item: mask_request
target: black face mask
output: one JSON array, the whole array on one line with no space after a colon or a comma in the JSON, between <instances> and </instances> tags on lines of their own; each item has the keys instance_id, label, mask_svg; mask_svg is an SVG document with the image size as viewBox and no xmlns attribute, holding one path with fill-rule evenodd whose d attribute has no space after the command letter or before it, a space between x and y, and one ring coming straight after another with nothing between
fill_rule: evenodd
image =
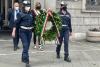
<instances>
[{"instance_id":1,"label":"black face mask","mask_svg":"<svg viewBox=\"0 0 100 67\"><path fill-rule=\"evenodd\" d=\"M41 7L39 6L37 6L36 9L41 9Z\"/></svg>"},{"instance_id":2,"label":"black face mask","mask_svg":"<svg viewBox=\"0 0 100 67\"><path fill-rule=\"evenodd\" d=\"M62 7L62 10L66 11L67 9L66 5L65 7Z\"/></svg>"}]
</instances>

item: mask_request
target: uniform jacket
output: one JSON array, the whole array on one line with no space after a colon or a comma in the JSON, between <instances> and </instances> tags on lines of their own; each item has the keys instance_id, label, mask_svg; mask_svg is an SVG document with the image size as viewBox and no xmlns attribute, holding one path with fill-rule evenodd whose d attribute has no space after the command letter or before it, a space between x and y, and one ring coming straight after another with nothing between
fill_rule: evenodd
<instances>
[{"instance_id":1,"label":"uniform jacket","mask_svg":"<svg viewBox=\"0 0 100 67\"><path fill-rule=\"evenodd\" d=\"M64 25L68 25L70 33L71 31L72 33L71 21L71 17L70 13L66 11L66 14L64 15L61 10L57 13L61 16L63 26Z\"/></svg>"},{"instance_id":2,"label":"uniform jacket","mask_svg":"<svg viewBox=\"0 0 100 67\"><path fill-rule=\"evenodd\" d=\"M27 27L31 27L34 26L34 22L35 16L32 11L27 12L29 13L25 12L19 12L17 15L17 20L15 22L14 27L23 26Z\"/></svg>"}]
</instances>

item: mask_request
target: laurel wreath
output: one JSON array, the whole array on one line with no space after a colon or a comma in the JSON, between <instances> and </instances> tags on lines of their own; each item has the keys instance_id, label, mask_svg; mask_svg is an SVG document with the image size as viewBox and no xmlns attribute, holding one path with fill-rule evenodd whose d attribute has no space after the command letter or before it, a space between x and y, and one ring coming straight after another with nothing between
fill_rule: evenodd
<instances>
[{"instance_id":1,"label":"laurel wreath","mask_svg":"<svg viewBox=\"0 0 100 67\"><path fill-rule=\"evenodd\" d=\"M51 13L53 17L54 18L50 17L48 19L49 22L47 23L51 22L52 23L52 27L48 30L46 30L43 36L43 39L47 41L51 41L55 39L57 35L56 30L54 23L55 22L57 27L58 27L59 32L60 31L62 27L62 21L60 15L52 11L51 12ZM40 36L41 31L40 31L42 27L43 22L44 24L44 19L47 13L45 12L44 12L40 14L35 18L35 26L34 24L35 31L35 33L39 38Z\"/></svg>"}]
</instances>

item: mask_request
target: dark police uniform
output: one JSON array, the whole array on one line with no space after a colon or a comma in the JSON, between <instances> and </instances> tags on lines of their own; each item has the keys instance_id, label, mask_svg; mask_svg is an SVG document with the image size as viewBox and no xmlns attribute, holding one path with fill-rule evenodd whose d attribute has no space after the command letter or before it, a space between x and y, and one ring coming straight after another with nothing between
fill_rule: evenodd
<instances>
[{"instance_id":1,"label":"dark police uniform","mask_svg":"<svg viewBox=\"0 0 100 67\"><path fill-rule=\"evenodd\" d=\"M14 25L17 29L18 24L20 27L20 36L22 43L23 46L22 59L23 62L28 62L29 64L29 56L28 52L31 40L32 34L32 30L34 19L34 15L30 10L27 14L27 12L19 12L17 16L17 20L15 21L15 25Z\"/></svg>"},{"instance_id":2,"label":"dark police uniform","mask_svg":"<svg viewBox=\"0 0 100 67\"><path fill-rule=\"evenodd\" d=\"M57 13L61 16L62 22L62 30L60 32L60 42L61 44L59 45L57 45L56 51L59 55L61 48L61 46L63 39L64 37L64 49L65 55L69 56L67 55L69 55L68 46L69 37L69 33L72 32L71 21L71 17L70 13L66 11L66 14L63 14L61 10Z\"/></svg>"}]
</instances>

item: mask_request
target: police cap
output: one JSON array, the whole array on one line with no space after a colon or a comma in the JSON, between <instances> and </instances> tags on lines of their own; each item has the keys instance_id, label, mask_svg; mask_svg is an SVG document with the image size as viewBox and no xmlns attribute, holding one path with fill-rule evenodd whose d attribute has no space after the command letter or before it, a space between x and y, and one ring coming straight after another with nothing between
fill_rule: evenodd
<instances>
[{"instance_id":1,"label":"police cap","mask_svg":"<svg viewBox=\"0 0 100 67\"><path fill-rule=\"evenodd\" d=\"M30 1L23 1L23 5L28 6L26 5L31 5Z\"/></svg>"},{"instance_id":2,"label":"police cap","mask_svg":"<svg viewBox=\"0 0 100 67\"><path fill-rule=\"evenodd\" d=\"M67 6L67 2L66 1L62 1L61 4L61 6Z\"/></svg>"}]
</instances>

